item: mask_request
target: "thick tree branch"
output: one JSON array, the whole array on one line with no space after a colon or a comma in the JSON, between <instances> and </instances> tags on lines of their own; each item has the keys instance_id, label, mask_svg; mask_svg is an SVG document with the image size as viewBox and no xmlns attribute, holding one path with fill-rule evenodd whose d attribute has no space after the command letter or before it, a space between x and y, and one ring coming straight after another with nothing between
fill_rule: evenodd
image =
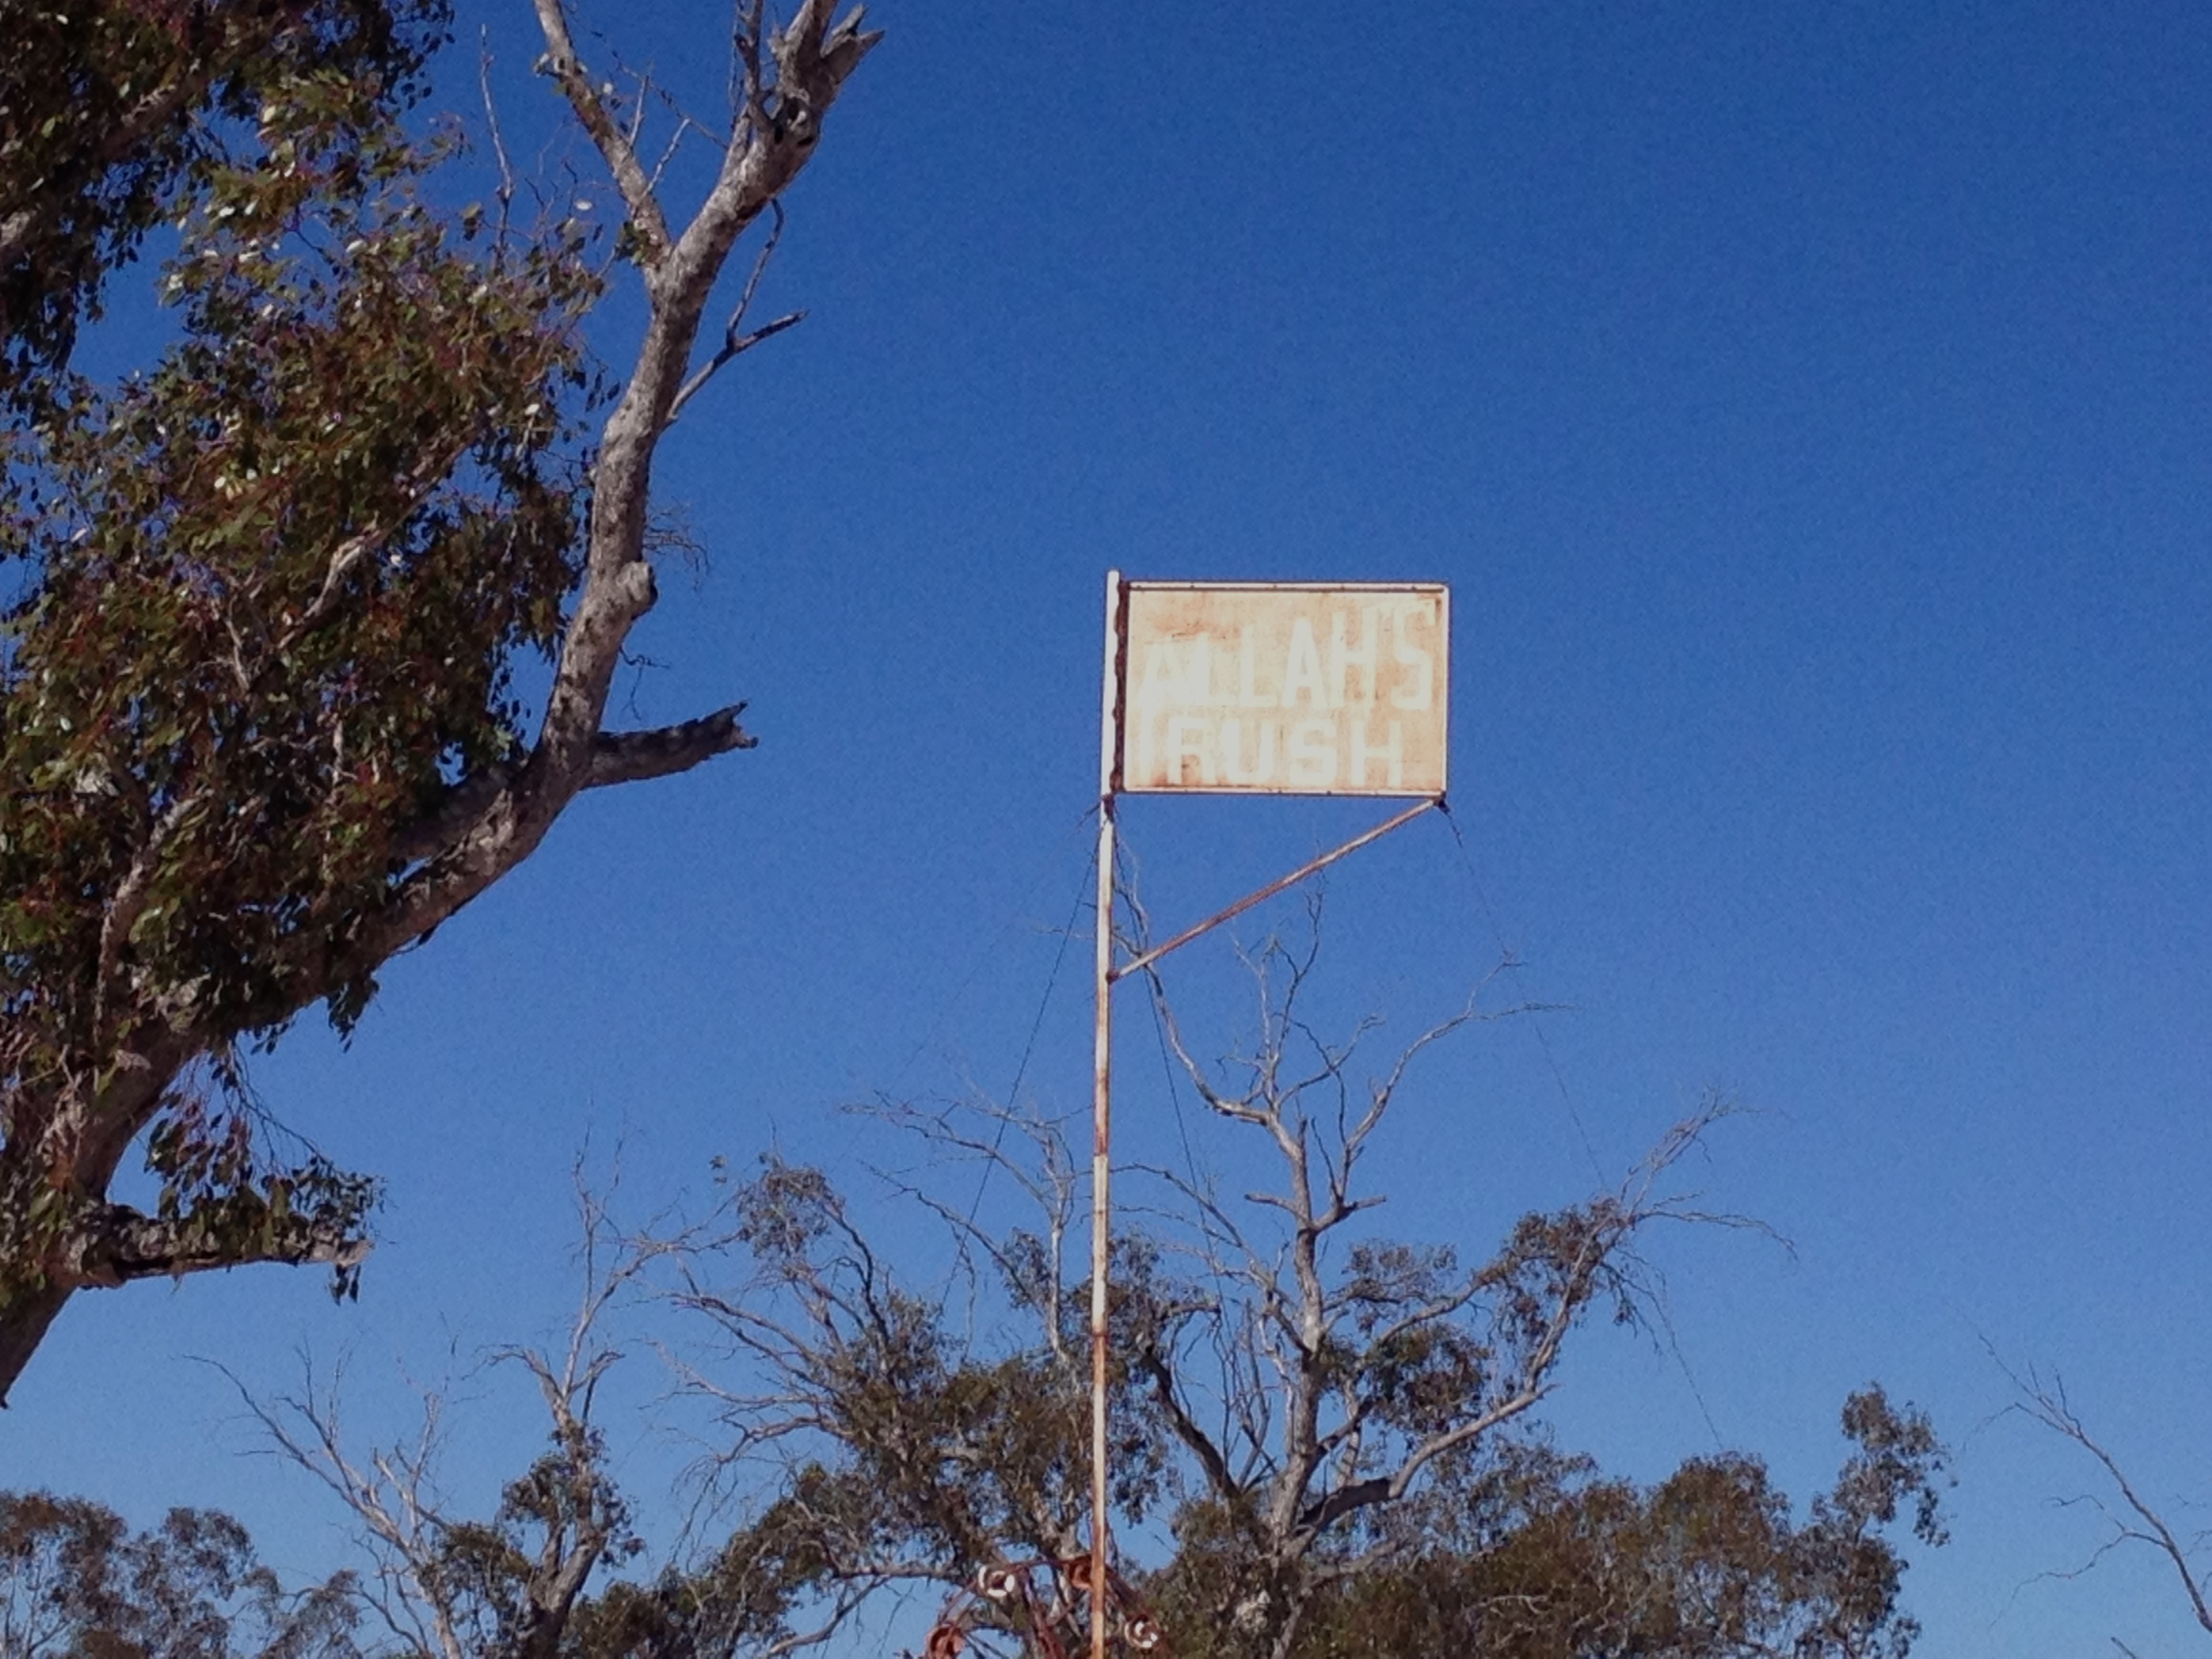
<instances>
[{"instance_id":1,"label":"thick tree branch","mask_svg":"<svg viewBox=\"0 0 2212 1659\"><path fill-rule=\"evenodd\" d=\"M1532 1409L1547 1391L1548 1382L1527 1381L1519 1390L1485 1411L1414 1446L1388 1474L1359 1480L1327 1492L1299 1515L1299 1531L1316 1539L1338 1522L1363 1509L1402 1498L1425 1468L1448 1453L1492 1432Z\"/></svg>"},{"instance_id":2,"label":"thick tree branch","mask_svg":"<svg viewBox=\"0 0 2212 1659\"><path fill-rule=\"evenodd\" d=\"M660 776L746 743L729 709L661 734L607 735L600 730L608 696L629 632L657 598L645 545L652 465L659 440L667 428L704 308L738 236L790 184L811 155L822 115L878 34L860 31L858 9L832 30L827 5L810 0L775 43L774 121L733 134L715 181L696 216L647 272L650 316L627 386L604 426L593 470L583 581L560 648L539 734L526 763L512 773L465 782L427 821L396 840L398 856L428 860L368 927L348 958L302 982L301 1006L434 928L535 850L555 818L580 790L633 776ZM562 83L623 188L652 197L634 152L581 73L561 0L536 0L548 47L547 68Z\"/></svg>"},{"instance_id":3,"label":"thick tree branch","mask_svg":"<svg viewBox=\"0 0 2212 1659\"><path fill-rule=\"evenodd\" d=\"M296 618L288 618L288 625L269 653L271 667L280 664L285 653L301 638L329 623L343 599L345 581L367 561L381 550L436 484L449 475L471 446L467 436L443 447L394 480L402 496L394 511L372 521L338 544L331 554L322 584L313 599Z\"/></svg>"},{"instance_id":4,"label":"thick tree branch","mask_svg":"<svg viewBox=\"0 0 2212 1659\"><path fill-rule=\"evenodd\" d=\"M74 1223L57 1267L64 1287L114 1286L129 1282L264 1263L355 1267L369 1254L370 1243L349 1230L305 1218L271 1218L259 1237L241 1239L214 1237L189 1213L175 1221L159 1218L126 1206L110 1204L91 1209Z\"/></svg>"},{"instance_id":5,"label":"thick tree branch","mask_svg":"<svg viewBox=\"0 0 2212 1659\"><path fill-rule=\"evenodd\" d=\"M756 747L758 740L737 723L747 705L740 702L705 716L661 729L599 734L594 742L590 770L583 783L588 788L659 778L686 771L720 754Z\"/></svg>"},{"instance_id":6,"label":"thick tree branch","mask_svg":"<svg viewBox=\"0 0 2212 1659\"><path fill-rule=\"evenodd\" d=\"M424 884L409 902L433 922L471 896L509 860L485 841L514 841L526 852L593 770L607 696L628 632L654 601L654 584L644 556L649 483L656 446L669 425L706 304L738 235L790 184L811 155L822 116L876 36L858 33L856 13L836 30L825 30L828 7L810 0L775 45L774 120L733 135L714 184L696 214L647 275L651 315L628 385L605 425L595 466L584 581L556 664L554 683L531 763L519 781L513 821L489 820L471 838L479 842ZM556 74L575 58L559 0L537 0ZM615 132L610 163L619 176L637 166L626 141Z\"/></svg>"},{"instance_id":7,"label":"thick tree branch","mask_svg":"<svg viewBox=\"0 0 2212 1659\"><path fill-rule=\"evenodd\" d=\"M159 818L147 827L145 837L109 902L101 927L94 989L92 1030L95 1053L106 1051L122 976L122 955L131 932L143 913L166 846L195 798L189 790L179 790Z\"/></svg>"}]
</instances>

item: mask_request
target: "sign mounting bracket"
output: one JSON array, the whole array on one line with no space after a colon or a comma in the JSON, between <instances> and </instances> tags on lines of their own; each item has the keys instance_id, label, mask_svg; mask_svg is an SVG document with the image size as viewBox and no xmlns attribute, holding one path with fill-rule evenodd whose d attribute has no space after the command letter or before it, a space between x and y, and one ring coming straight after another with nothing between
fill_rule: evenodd
<instances>
[{"instance_id":1,"label":"sign mounting bracket","mask_svg":"<svg viewBox=\"0 0 2212 1659\"><path fill-rule=\"evenodd\" d=\"M1109 984L1146 969L1170 952L1294 885L1322 869L1427 812L1443 806L1443 797L1434 797L1418 803L1180 933L1162 944L1143 952L1109 970Z\"/></svg>"}]
</instances>

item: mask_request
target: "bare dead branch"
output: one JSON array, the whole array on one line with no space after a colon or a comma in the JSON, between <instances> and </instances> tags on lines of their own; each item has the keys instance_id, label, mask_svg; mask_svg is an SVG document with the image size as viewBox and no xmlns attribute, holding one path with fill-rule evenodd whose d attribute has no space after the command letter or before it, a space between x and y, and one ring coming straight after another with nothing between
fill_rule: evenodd
<instances>
[{"instance_id":1,"label":"bare dead branch","mask_svg":"<svg viewBox=\"0 0 2212 1659\"><path fill-rule=\"evenodd\" d=\"M608 1198L619 1176L618 1158L607 1189L593 1190L580 1160L574 1176L580 1225L578 1302L565 1339L556 1350L513 1346L492 1351L491 1363L517 1364L533 1378L546 1411L554 1454L534 1473L560 1490L540 1510L503 1511L500 1524L517 1532L534 1527L536 1538L514 1537L518 1559L527 1563L518 1586L523 1602L515 1634L519 1652L540 1659L555 1652L586 1583L617 1543L625 1510L611 1482L593 1416L599 1383L623 1356L603 1328L608 1315L656 1258L654 1249L622 1238L611 1220ZM443 1389L421 1389L422 1428L412 1442L349 1452L340 1416L341 1370L319 1385L312 1362L303 1359L305 1382L300 1392L265 1401L231 1378L272 1451L318 1480L350 1511L373 1559L378 1617L405 1644L453 1659L481 1650L487 1617L507 1618L517 1610L483 1604L469 1572L457 1570L451 1551L455 1539L476 1523L451 1514L438 1483L447 1397Z\"/></svg>"},{"instance_id":2,"label":"bare dead branch","mask_svg":"<svg viewBox=\"0 0 2212 1659\"><path fill-rule=\"evenodd\" d=\"M447 1659L467 1659L454 1609L442 1590L434 1565L443 1522L430 1487L442 1440L443 1395L434 1391L423 1394L422 1425L413 1443L373 1450L364 1463L345 1451L340 1407L343 1365L319 1382L312 1360L303 1354L301 1391L265 1401L251 1391L238 1376L220 1366L276 1454L323 1484L357 1520L369 1548L376 1590L368 1598L382 1622L403 1643Z\"/></svg>"},{"instance_id":3,"label":"bare dead branch","mask_svg":"<svg viewBox=\"0 0 2212 1659\"><path fill-rule=\"evenodd\" d=\"M480 30L479 84L489 136L499 177L499 184L494 195L499 209L496 233L503 242L507 230L516 185L514 174L505 143L490 84L491 56L488 26Z\"/></svg>"},{"instance_id":4,"label":"bare dead branch","mask_svg":"<svg viewBox=\"0 0 2212 1659\"><path fill-rule=\"evenodd\" d=\"M402 845L424 859L374 926L365 928L356 956L374 963L434 927L535 849L554 819L580 790L625 775L636 756L642 776L661 775L742 744L719 727L727 741L637 748L617 737L611 759L601 749L605 705L629 630L658 597L647 553L650 471L680 388L703 310L738 235L775 202L811 157L823 115L878 34L860 29L858 10L832 29L827 6L811 0L770 45L775 75L754 100L763 116L733 137L703 203L679 234L669 229L636 155L577 59L562 0L535 0L549 47L545 63L605 159L643 239L650 316L625 389L603 425L593 467L584 575L560 647L538 734L526 764L464 784L447 805L472 807L470 816L441 809L432 834L407 836ZM334 983L356 964L333 963ZM322 994L310 980L307 1002Z\"/></svg>"},{"instance_id":5,"label":"bare dead branch","mask_svg":"<svg viewBox=\"0 0 2212 1659\"><path fill-rule=\"evenodd\" d=\"M649 272L659 269L671 249L670 232L663 210L629 137L617 125L576 54L562 0L535 0L536 10L548 47L540 66L557 82L580 124L601 155L623 199L641 250L641 263Z\"/></svg>"},{"instance_id":6,"label":"bare dead branch","mask_svg":"<svg viewBox=\"0 0 2212 1659\"><path fill-rule=\"evenodd\" d=\"M2125 1508L2126 1516L2115 1516L2100 1503L2096 1505L2112 1527L2112 1535L2083 1567L2045 1576L2069 1578L2081 1576L2113 1549L2126 1543L2147 1546L2166 1559L2180 1583L2193 1617L2208 1633L2212 1633L2212 1600L2207 1600L2212 1576L2197 1569L2189 1547L2142 1494L2114 1453L2092 1434L2069 1401L2062 1379L2054 1376L2047 1384L2032 1370L2023 1376L1998 1362L2018 1396L2010 1407L2085 1451L2104 1471Z\"/></svg>"}]
</instances>

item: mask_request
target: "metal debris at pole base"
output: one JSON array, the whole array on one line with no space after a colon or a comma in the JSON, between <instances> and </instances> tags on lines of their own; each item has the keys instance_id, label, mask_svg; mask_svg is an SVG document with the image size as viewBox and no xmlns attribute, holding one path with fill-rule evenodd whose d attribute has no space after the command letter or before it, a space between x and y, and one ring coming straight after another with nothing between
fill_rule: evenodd
<instances>
[{"instance_id":1,"label":"metal debris at pole base","mask_svg":"<svg viewBox=\"0 0 2212 1659\"><path fill-rule=\"evenodd\" d=\"M1079 1555L988 1563L945 1602L918 1659L958 1659L972 1644L987 1649L991 1635L1012 1636L1023 1652L1047 1659L1078 1659L1086 1633L1094 1650L1115 1635L1127 1652L1149 1659L1174 1659L1160 1624L1118 1575L1109 1573L1103 1598L1091 1595L1092 1557Z\"/></svg>"}]
</instances>

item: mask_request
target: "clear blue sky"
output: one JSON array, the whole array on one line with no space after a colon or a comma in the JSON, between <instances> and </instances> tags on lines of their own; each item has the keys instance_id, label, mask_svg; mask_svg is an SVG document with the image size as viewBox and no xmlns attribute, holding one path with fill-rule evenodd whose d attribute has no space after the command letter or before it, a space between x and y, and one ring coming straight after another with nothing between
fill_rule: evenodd
<instances>
[{"instance_id":1,"label":"clear blue sky","mask_svg":"<svg viewBox=\"0 0 2212 1659\"><path fill-rule=\"evenodd\" d=\"M641 1204L769 1141L856 1175L866 1137L833 1109L864 1093L1006 1089L1085 869L1103 575L1447 580L1455 591L1455 803L1475 873L1433 820L1355 860L1332 883L1334 996L1414 1024L1510 945L1527 993L1577 1010L1480 1033L1438 1060L1382 1161L1397 1231L1486 1243L1513 1210L1571 1199L1623 1165L1709 1084L1764 1109L1718 1136L1698 1183L1794 1238L1796 1255L1735 1236L1664 1240L1679 1352L1591 1331L1557 1404L1561 1437L1645 1476L1721 1439L1761 1452L1800 1495L1833 1473L1841 1399L1871 1376L1930 1409L1960 1450L1952 1544L1911 1572L1929 1658L2180 1650L2200 1638L2147 1558L2054 1584L2095 1547L2088 1468L1999 1411L2008 1390L1984 1350L2056 1370L2160 1500L2212 1499L2201 1408L2212 1373L2208 715L2212 691L2212 9L2167 3L1478 4L1429 9L974 4L877 8L889 37L833 115L763 301L812 313L718 385L670 441L660 481L709 550L702 585L672 573L639 641L641 722L750 696L763 747L677 781L585 800L527 867L397 967L349 1054L305 1028L258 1074L270 1104L341 1158L386 1174L391 1198L359 1306L331 1309L315 1275L278 1273L79 1298L14 1395L0 1480L91 1492L147 1519L173 1501L228 1504L284 1560L323 1560L328 1512L252 1447L206 1356L273 1387L300 1346L352 1354L370 1429L397 1374L558 1322L569 1159L628 1125ZM1195 916L1380 813L1360 806L1146 801L1127 813L1156 910ZM671 0L616 39L711 106L720 75L721 8ZM1050 1006L1027 1086L1048 1106L1082 1103L1088 1032L1079 951ZM525 1401L493 1381L456 1454L461 1490L517 1462L536 1431ZM500 43L511 121L548 121L520 0L464 6ZM1141 1023L1121 1051L1130 1145L1173 1133ZM1217 943L1177 970L1201 1002L1234 965ZM630 313L611 307L600 344L619 362Z\"/></svg>"}]
</instances>

